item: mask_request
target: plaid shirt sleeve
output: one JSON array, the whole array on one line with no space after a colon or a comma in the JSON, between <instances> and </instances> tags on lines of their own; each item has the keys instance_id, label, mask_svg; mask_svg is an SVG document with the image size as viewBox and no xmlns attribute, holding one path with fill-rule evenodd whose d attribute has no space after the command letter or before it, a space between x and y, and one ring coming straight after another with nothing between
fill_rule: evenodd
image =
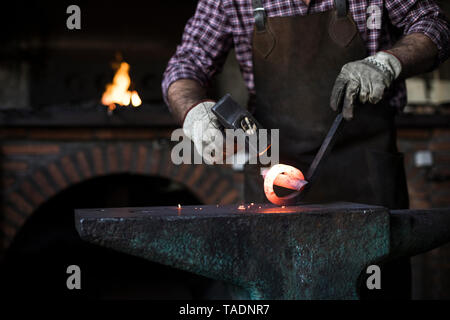
<instances>
[{"instance_id":1,"label":"plaid shirt sleeve","mask_svg":"<svg viewBox=\"0 0 450 320\"><path fill-rule=\"evenodd\" d=\"M385 5L388 11L392 24L399 28L403 29L404 36L414 33L421 33L429 37L436 45L439 51L439 63L443 62L450 56L450 49L449 45L450 39L450 30L449 23L442 11L434 0L386 0Z\"/></svg>"},{"instance_id":2,"label":"plaid shirt sleeve","mask_svg":"<svg viewBox=\"0 0 450 320\"><path fill-rule=\"evenodd\" d=\"M189 20L185 28L182 40L182 44L178 46L175 54L169 62L163 77L162 87L164 100L168 106L167 94L170 84L180 79L192 79L197 81L203 86L207 86L210 80L216 73L221 71L227 55L233 44L231 27L224 11L221 0L199 0L195 15Z\"/></svg>"}]
</instances>

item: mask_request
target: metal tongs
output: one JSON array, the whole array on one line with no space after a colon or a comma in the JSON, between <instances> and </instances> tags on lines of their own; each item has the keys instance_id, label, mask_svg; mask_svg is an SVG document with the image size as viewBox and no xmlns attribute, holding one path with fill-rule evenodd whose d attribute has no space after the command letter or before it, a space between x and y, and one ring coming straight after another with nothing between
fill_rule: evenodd
<instances>
[{"instance_id":1,"label":"metal tongs","mask_svg":"<svg viewBox=\"0 0 450 320\"><path fill-rule=\"evenodd\" d=\"M330 153L339 135L341 125L343 122L343 116L342 112L338 113L331 126L321 146L309 168L305 176L305 179L308 183L304 187L302 191L299 195L296 200L301 201L311 188L314 183L319 175L321 167Z\"/></svg>"}]
</instances>

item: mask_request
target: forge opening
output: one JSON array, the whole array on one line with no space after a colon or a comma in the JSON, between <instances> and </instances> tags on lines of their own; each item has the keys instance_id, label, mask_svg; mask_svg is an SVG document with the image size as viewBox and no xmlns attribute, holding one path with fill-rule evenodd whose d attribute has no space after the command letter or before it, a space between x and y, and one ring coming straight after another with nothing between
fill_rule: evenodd
<instances>
[{"instance_id":1,"label":"forge opening","mask_svg":"<svg viewBox=\"0 0 450 320\"><path fill-rule=\"evenodd\" d=\"M105 299L191 299L211 297L211 288L220 298L225 289L211 280L188 273L87 243L81 240L75 229L74 220L74 208L134 207L145 206L162 206L182 204L187 205L200 203L199 199L183 186L164 178L124 174L95 178L72 186L50 199L34 212L18 233L0 265L0 288L10 296L37 298L58 298ZM66 272L69 265L78 265L81 270L81 290L67 290L66 281L69 276Z\"/></svg>"}]
</instances>

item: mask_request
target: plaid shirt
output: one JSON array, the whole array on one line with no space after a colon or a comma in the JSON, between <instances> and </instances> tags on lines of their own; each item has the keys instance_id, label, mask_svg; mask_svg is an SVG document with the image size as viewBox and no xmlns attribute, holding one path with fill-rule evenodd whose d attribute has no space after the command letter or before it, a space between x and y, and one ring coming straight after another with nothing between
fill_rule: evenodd
<instances>
[{"instance_id":1,"label":"plaid shirt","mask_svg":"<svg viewBox=\"0 0 450 320\"><path fill-rule=\"evenodd\" d=\"M182 42L169 62L163 78L162 86L164 99L167 104L167 91L171 83L180 79L193 79L197 81L203 86L207 86L214 75L221 70L228 53L233 47L245 82L250 94L255 94L252 54L252 39L254 23L252 0L199 0L195 15L188 21L183 35ZM434 0L348 0L349 8L370 55L382 50L391 48L401 35L407 35L413 33L421 33L427 35L437 46L439 50L439 62L443 62L449 55L450 28L447 20ZM269 17L303 15L310 13L323 12L334 8L334 0L312 0L309 9L302 0L264 0L264 7ZM389 94L391 105L400 109L406 105L406 91L404 81L396 81L392 87ZM368 20L372 17L378 17L382 27L368 27Z\"/></svg>"}]
</instances>

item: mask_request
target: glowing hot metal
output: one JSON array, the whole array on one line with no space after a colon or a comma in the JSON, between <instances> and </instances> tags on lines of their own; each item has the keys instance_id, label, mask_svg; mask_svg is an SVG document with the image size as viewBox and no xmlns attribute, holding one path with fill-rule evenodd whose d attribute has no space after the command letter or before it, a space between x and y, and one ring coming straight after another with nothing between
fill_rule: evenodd
<instances>
[{"instance_id":1,"label":"glowing hot metal","mask_svg":"<svg viewBox=\"0 0 450 320\"><path fill-rule=\"evenodd\" d=\"M265 174L264 189L266 196L271 203L278 205L282 205L293 204L301 200L314 183L318 176L321 167L327 158L337 139L340 128L343 122L343 116L340 112L336 117L315 157L306 174L306 180L302 173L297 169L293 167L284 165L275 165ZM273 184L297 191L285 197L280 198L275 193L273 189Z\"/></svg>"},{"instance_id":2,"label":"glowing hot metal","mask_svg":"<svg viewBox=\"0 0 450 320\"><path fill-rule=\"evenodd\" d=\"M291 205L295 203L297 197L308 183L305 179L304 176L300 170L294 167L286 165L280 164L275 165L266 172L263 172L264 178L264 191L267 198L270 202L276 205L282 206L287 205ZM276 194L273 187L275 185L297 191L295 191L287 196L280 197Z\"/></svg>"}]
</instances>

